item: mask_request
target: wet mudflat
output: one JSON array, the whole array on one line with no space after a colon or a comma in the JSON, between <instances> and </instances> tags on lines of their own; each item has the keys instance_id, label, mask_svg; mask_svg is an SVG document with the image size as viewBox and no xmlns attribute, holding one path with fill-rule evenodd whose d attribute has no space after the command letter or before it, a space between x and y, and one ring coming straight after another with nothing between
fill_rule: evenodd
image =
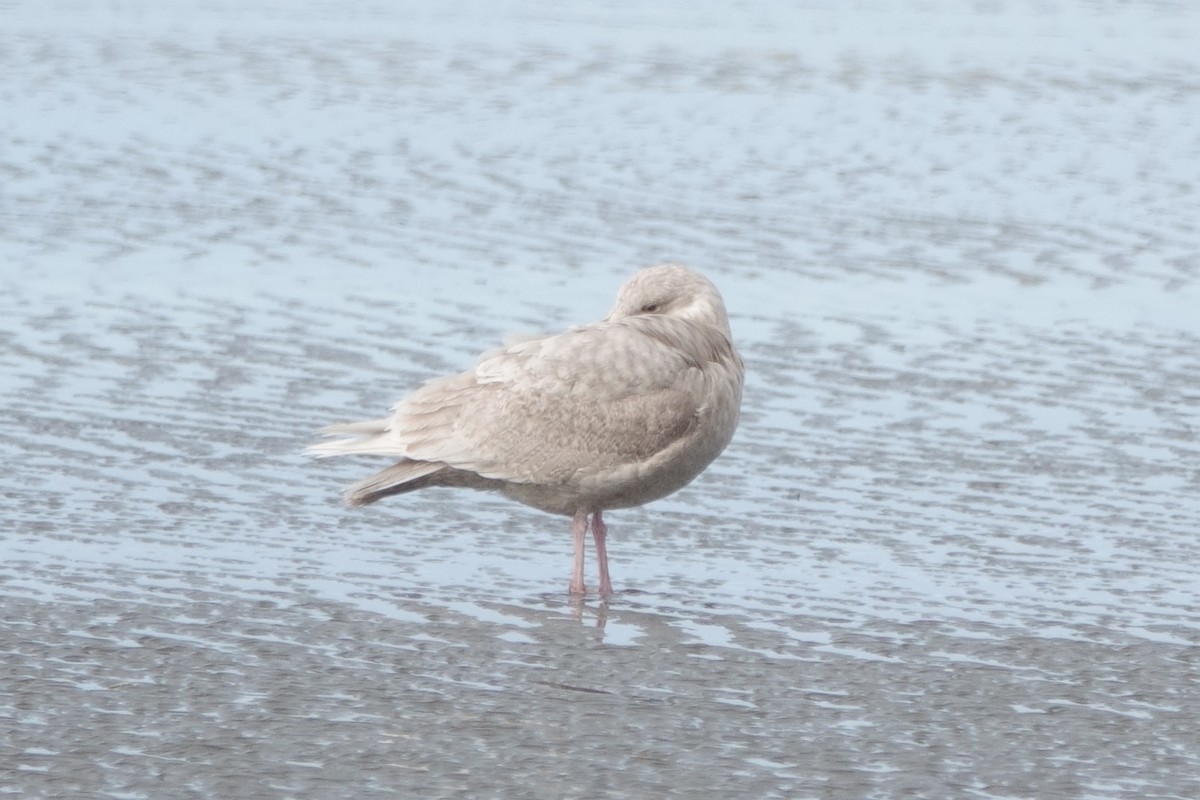
<instances>
[{"instance_id":1,"label":"wet mudflat","mask_svg":"<svg viewBox=\"0 0 1200 800\"><path fill-rule=\"evenodd\" d=\"M1022 7L804 10L741 17L721 7L659 5L597 17L530 4L485 17L453 4L429 10L280 5L181 12L122 3L92 11L21 3L0 36L0 225L1 589L0 788L19 796L172 797L1194 797L1200 793L1200 322L1196 57L1178 34L1200 22L1189 8ZM380 413L419 380L461 368L507 334L552 330L601 317L633 268L667 258L693 263L722 287L749 371L743 424L726 455L677 497L610 516L615 598L568 599L569 523L486 495L434 492L357 511L340 507L339 490L378 462L309 462L298 453L323 423Z\"/></svg>"}]
</instances>

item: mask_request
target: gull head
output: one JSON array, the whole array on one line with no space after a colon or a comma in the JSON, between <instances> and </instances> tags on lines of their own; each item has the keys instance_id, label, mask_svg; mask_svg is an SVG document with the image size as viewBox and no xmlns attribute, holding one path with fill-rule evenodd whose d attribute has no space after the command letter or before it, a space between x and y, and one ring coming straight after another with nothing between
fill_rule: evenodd
<instances>
[{"instance_id":1,"label":"gull head","mask_svg":"<svg viewBox=\"0 0 1200 800\"><path fill-rule=\"evenodd\" d=\"M644 315L659 315L683 319L699 325L711 326L723 332L727 338L732 338L726 310L721 296L715 285L699 272L678 264L664 264L643 269L636 273L620 288L615 304L605 319L609 321Z\"/></svg>"}]
</instances>

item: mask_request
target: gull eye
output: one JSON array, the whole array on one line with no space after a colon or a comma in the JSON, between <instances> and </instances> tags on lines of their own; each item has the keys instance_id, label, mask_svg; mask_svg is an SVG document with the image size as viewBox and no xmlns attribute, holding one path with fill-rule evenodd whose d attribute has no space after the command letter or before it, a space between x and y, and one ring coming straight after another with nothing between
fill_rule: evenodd
<instances>
[{"instance_id":1,"label":"gull eye","mask_svg":"<svg viewBox=\"0 0 1200 800\"><path fill-rule=\"evenodd\" d=\"M641 312L646 313L655 313L659 311L662 305L658 303L648 303L641 308Z\"/></svg>"}]
</instances>

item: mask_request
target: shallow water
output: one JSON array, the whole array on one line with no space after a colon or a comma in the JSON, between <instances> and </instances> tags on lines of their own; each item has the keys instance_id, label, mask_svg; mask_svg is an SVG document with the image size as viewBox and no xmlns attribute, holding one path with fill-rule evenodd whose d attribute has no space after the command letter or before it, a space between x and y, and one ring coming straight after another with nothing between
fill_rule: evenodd
<instances>
[{"instance_id":1,"label":"shallow water","mask_svg":"<svg viewBox=\"0 0 1200 800\"><path fill-rule=\"evenodd\" d=\"M1085 4L812 8L736 13L720 5L656 5L591 13L523 3L481 16L470 7L275 5L191 8L14 4L0 41L0 401L3 618L0 622L0 789L29 796L162 797L1194 797L1200 794L1200 543L1200 322L1196 58L1185 35L1200 21L1189 7L1101 8ZM434 492L357 511L339 506L339 488L377 466L373 461L308 462L299 452L323 423L381 413L419 380L461 368L506 334L551 330L601 317L629 271L666 257L693 263L721 285L749 371L742 427L726 454L678 496L610 516L615 598L568 600L569 523L486 495Z\"/></svg>"}]
</instances>

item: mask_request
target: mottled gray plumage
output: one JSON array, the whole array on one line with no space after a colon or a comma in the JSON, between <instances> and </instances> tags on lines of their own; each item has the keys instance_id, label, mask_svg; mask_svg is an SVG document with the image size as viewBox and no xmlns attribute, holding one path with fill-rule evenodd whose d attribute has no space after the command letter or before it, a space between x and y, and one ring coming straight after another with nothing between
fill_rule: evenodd
<instances>
[{"instance_id":1,"label":"mottled gray plumage","mask_svg":"<svg viewBox=\"0 0 1200 800\"><path fill-rule=\"evenodd\" d=\"M352 505L363 505L390 496L434 485L494 490L541 510L576 517L577 573L571 591L582 592L582 534L577 528L592 513L601 563L602 593L609 593L601 511L639 505L666 496L690 482L727 446L738 423L744 367L733 346L724 304L715 286L701 274L680 265L664 265L639 271L621 287L614 307L604 320L555 335L526 339L484 354L472 370L429 381L395 406L392 417L328 427L322 433L344 437L308 448L314 455L369 454L397 457L401 461L348 488L345 499Z\"/></svg>"}]
</instances>

